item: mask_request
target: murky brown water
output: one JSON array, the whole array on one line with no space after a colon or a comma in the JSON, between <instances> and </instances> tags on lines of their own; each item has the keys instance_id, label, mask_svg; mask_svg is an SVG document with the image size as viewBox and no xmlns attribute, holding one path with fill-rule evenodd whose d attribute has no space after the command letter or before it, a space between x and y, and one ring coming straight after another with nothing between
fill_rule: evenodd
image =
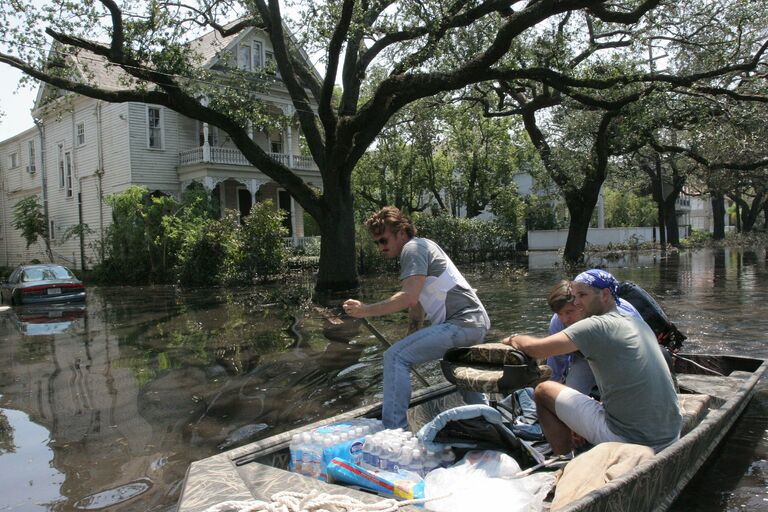
<instances>
[{"instance_id":1,"label":"murky brown water","mask_svg":"<svg viewBox=\"0 0 768 512\"><path fill-rule=\"evenodd\" d=\"M368 330L341 331L313 307L293 313L282 305L279 288L236 291L212 290L181 291L170 287L90 289L86 311L14 311L0 314L0 510L60 511L79 510L174 510L186 468L192 461L380 398L382 347ZM655 295L688 338L685 349L691 352L725 352L768 358L768 263L765 249L753 251L702 251L664 257L644 256L603 263L620 279L633 279ZM768 385L762 384L756 397L723 446L673 507L675 511L768 510ZM548 317L544 293L562 275L548 255L530 259L530 270L524 276L501 265L466 273L488 308L494 325L489 340L512 332L545 333ZM396 290L395 275L366 281L366 294L373 300ZM404 330L404 315L373 320L376 327L394 342ZM426 365L419 370L431 381L441 378L437 365Z\"/></svg>"}]
</instances>

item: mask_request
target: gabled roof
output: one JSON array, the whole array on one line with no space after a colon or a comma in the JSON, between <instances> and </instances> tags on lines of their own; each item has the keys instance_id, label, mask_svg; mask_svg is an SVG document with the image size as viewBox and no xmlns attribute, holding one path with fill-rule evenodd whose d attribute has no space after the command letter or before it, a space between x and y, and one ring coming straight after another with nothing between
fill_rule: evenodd
<instances>
[{"instance_id":1,"label":"gabled roof","mask_svg":"<svg viewBox=\"0 0 768 512\"><path fill-rule=\"evenodd\" d=\"M111 63L105 58L83 49L74 49L67 47L68 52L65 56L67 62L72 64L73 68L85 83L93 84L108 90L120 90L130 86L136 79L124 71L118 66ZM201 64L203 68L211 68L219 61L223 53L233 48L240 40L245 38L254 31L263 31L256 27L249 27L235 34L223 37L218 31L214 30L208 32L190 42L190 49L202 59ZM33 111L42 107L46 99L63 95L61 90L44 82L39 89ZM301 54L307 62L310 68L319 79L317 72L304 51L300 49ZM52 56L62 46L55 42L49 55ZM226 28L232 26L241 20L236 20L224 26Z\"/></svg>"}]
</instances>

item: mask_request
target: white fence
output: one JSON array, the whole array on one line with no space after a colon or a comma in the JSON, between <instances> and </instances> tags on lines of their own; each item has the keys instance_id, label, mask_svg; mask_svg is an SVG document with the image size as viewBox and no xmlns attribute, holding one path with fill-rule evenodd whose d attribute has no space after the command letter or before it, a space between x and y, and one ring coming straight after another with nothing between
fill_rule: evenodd
<instances>
[{"instance_id":1,"label":"white fence","mask_svg":"<svg viewBox=\"0 0 768 512\"><path fill-rule=\"evenodd\" d=\"M590 228L587 233L587 244L601 247L618 244L639 243L658 241L658 233L656 227L629 227L625 228ZM528 234L528 249L532 251L543 251L560 249L565 246L569 230L530 230ZM689 226L679 226L680 238L689 237Z\"/></svg>"}]
</instances>

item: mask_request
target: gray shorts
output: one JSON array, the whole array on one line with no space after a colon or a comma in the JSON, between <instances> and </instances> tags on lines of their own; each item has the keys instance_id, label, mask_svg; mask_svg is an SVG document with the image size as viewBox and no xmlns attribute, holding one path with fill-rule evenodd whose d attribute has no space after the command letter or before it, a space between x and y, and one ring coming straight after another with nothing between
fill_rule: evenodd
<instances>
[{"instance_id":1,"label":"gray shorts","mask_svg":"<svg viewBox=\"0 0 768 512\"><path fill-rule=\"evenodd\" d=\"M603 404L569 387L564 387L557 396L555 400L555 412L558 418L566 424L572 431L586 439L590 443L594 445L606 442L629 442L624 438L614 433L609 429Z\"/></svg>"}]
</instances>

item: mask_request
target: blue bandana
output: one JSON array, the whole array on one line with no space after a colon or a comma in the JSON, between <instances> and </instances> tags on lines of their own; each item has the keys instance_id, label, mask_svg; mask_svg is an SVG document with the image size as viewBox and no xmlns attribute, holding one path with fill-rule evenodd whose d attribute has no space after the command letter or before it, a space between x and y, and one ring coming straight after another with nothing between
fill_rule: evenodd
<instances>
[{"instance_id":1,"label":"blue bandana","mask_svg":"<svg viewBox=\"0 0 768 512\"><path fill-rule=\"evenodd\" d=\"M579 282L598 289L609 289L617 305L619 304L618 292L619 284L615 277L606 271L598 269L590 269L576 276L573 282Z\"/></svg>"}]
</instances>

